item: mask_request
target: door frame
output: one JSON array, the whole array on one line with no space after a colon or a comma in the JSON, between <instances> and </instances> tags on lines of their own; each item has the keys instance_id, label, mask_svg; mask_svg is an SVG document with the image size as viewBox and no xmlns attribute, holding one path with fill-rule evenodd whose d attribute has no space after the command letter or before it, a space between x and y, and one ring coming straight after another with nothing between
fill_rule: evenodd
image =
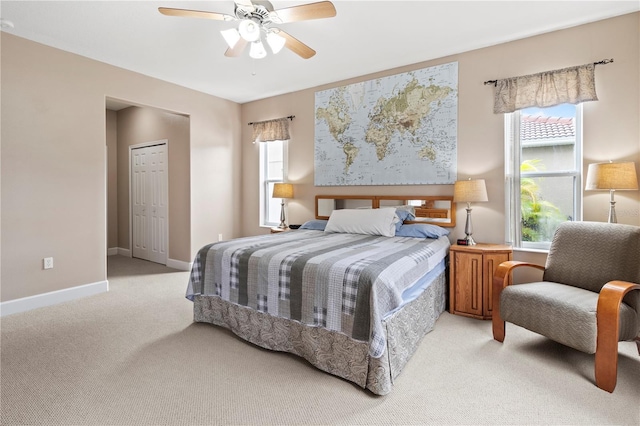
<instances>
[{"instance_id":1,"label":"door frame","mask_svg":"<svg viewBox=\"0 0 640 426\"><path fill-rule=\"evenodd\" d=\"M169 236L169 206L170 202L169 195L169 147L168 138L159 140L129 145L128 156L128 196L129 204L128 209L129 233L129 257L133 257L133 222L132 218L133 214L132 201L132 181L131 177L132 169L132 150L140 148L144 148L157 145L165 145L167 150L166 166L167 172L165 175L165 187L167 190L167 200L166 223L164 231L166 236L166 252L165 267L169 260L169 249L170 245Z\"/></svg>"}]
</instances>

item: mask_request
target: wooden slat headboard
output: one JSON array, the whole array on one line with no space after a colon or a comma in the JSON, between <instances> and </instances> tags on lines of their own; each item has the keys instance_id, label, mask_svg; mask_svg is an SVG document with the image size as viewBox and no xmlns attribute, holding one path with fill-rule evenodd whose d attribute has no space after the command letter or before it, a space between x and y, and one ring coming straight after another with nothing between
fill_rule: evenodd
<instances>
[{"instance_id":1,"label":"wooden slat headboard","mask_svg":"<svg viewBox=\"0 0 640 426\"><path fill-rule=\"evenodd\" d=\"M404 196L385 195L375 196L366 196L358 195L354 196L346 195L317 195L315 199L315 215L317 219L328 219L332 211L336 209L393 207L403 205L410 205L414 206L416 214L416 220L412 221L408 221L405 223L429 223L438 225L444 227L455 227L456 223L456 210L453 196Z\"/></svg>"}]
</instances>

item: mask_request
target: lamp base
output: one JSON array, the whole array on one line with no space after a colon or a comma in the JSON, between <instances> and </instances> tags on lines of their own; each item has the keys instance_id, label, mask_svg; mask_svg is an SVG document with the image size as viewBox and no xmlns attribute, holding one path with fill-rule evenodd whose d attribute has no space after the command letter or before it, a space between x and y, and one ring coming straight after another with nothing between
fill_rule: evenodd
<instances>
[{"instance_id":1,"label":"lamp base","mask_svg":"<svg viewBox=\"0 0 640 426\"><path fill-rule=\"evenodd\" d=\"M279 225L278 224L278 228L282 229L286 229L287 227L285 220L284 199L282 199L281 204L281 213L280 217L281 221Z\"/></svg>"},{"instance_id":2,"label":"lamp base","mask_svg":"<svg viewBox=\"0 0 640 426\"><path fill-rule=\"evenodd\" d=\"M610 205L608 219L608 223L617 223L617 218L615 208L616 201L615 203L614 198L614 190L610 190Z\"/></svg>"},{"instance_id":3,"label":"lamp base","mask_svg":"<svg viewBox=\"0 0 640 426\"><path fill-rule=\"evenodd\" d=\"M467 203L467 209L466 207L467 214L465 227L465 231L466 237L465 236L466 244L464 245L467 245L472 246L477 244L474 240L471 235L472 235L473 230L471 218L471 212L472 210L470 206L470 203Z\"/></svg>"},{"instance_id":4,"label":"lamp base","mask_svg":"<svg viewBox=\"0 0 640 426\"><path fill-rule=\"evenodd\" d=\"M473 239L471 235L467 235L466 238L462 239L463 240L458 240L458 244L461 245L465 245L470 246L476 245L476 243L474 239ZM464 241L464 243L462 244L460 244L460 241Z\"/></svg>"}]
</instances>

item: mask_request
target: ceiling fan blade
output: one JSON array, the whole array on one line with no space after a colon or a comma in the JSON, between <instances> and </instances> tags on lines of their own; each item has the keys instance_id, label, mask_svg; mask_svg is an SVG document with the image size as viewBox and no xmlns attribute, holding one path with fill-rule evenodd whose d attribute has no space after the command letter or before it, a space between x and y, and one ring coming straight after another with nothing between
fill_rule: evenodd
<instances>
[{"instance_id":1,"label":"ceiling fan blade","mask_svg":"<svg viewBox=\"0 0 640 426\"><path fill-rule=\"evenodd\" d=\"M319 2L285 8L276 10L270 14L273 21L279 23L284 23L332 17L336 16L336 11L334 5L329 1L323 1Z\"/></svg>"},{"instance_id":2,"label":"ceiling fan blade","mask_svg":"<svg viewBox=\"0 0 640 426\"><path fill-rule=\"evenodd\" d=\"M240 38L240 39L233 48L228 48L225 52L225 56L230 57L235 57L240 56L243 52L248 42L242 38Z\"/></svg>"},{"instance_id":3,"label":"ceiling fan blade","mask_svg":"<svg viewBox=\"0 0 640 426\"><path fill-rule=\"evenodd\" d=\"M233 0L236 5L236 7L239 7L244 10L250 13L251 12L256 9L255 8L255 7L251 0Z\"/></svg>"},{"instance_id":4,"label":"ceiling fan blade","mask_svg":"<svg viewBox=\"0 0 640 426\"><path fill-rule=\"evenodd\" d=\"M272 12L274 11L273 5L267 0L254 0L253 3L255 5L260 5L264 7L267 11Z\"/></svg>"},{"instance_id":5,"label":"ceiling fan blade","mask_svg":"<svg viewBox=\"0 0 640 426\"><path fill-rule=\"evenodd\" d=\"M193 10L170 8L163 7L159 7L158 10L161 14L169 16L189 17L196 18L201 18L214 20L218 20L229 21L236 20L236 18L230 15L219 13Z\"/></svg>"},{"instance_id":6,"label":"ceiling fan blade","mask_svg":"<svg viewBox=\"0 0 640 426\"><path fill-rule=\"evenodd\" d=\"M285 32L279 29L273 28L278 34L286 39L285 47L297 54L304 59L308 59L312 57L316 54L316 51L311 48L297 39Z\"/></svg>"}]
</instances>

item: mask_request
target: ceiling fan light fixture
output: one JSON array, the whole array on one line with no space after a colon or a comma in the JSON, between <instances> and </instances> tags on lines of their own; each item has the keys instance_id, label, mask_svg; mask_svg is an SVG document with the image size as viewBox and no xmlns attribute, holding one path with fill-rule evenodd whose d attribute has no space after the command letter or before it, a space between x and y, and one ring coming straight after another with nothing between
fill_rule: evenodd
<instances>
[{"instance_id":1,"label":"ceiling fan light fixture","mask_svg":"<svg viewBox=\"0 0 640 426\"><path fill-rule=\"evenodd\" d=\"M229 29L220 31L222 35L229 47L229 48L233 49L238 42L241 38L240 34L237 29L233 28Z\"/></svg>"},{"instance_id":2,"label":"ceiling fan light fixture","mask_svg":"<svg viewBox=\"0 0 640 426\"><path fill-rule=\"evenodd\" d=\"M260 36L260 25L252 20L246 19L240 22L238 29L240 36L249 42L254 42L259 40Z\"/></svg>"},{"instance_id":3,"label":"ceiling fan light fixture","mask_svg":"<svg viewBox=\"0 0 640 426\"><path fill-rule=\"evenodd\" d=\"M272 51L275 54L279 53L286 44L286 39L272 31L269 31L266 36L266 40Z\"/></svg>"},{"instance_id":4,"label":"ceiling fan light fixture","mask_svg":"<svg viewBox=\"0 0 640 426\"><path fill-rule=\"evenodd\" d=\"M249 55L252 58L256 59L260 59L266 57L267 55L266 49L264 47L263 43L260 41L256 41L251 43L251 45Z\"/></svg>"}]
</instances>

